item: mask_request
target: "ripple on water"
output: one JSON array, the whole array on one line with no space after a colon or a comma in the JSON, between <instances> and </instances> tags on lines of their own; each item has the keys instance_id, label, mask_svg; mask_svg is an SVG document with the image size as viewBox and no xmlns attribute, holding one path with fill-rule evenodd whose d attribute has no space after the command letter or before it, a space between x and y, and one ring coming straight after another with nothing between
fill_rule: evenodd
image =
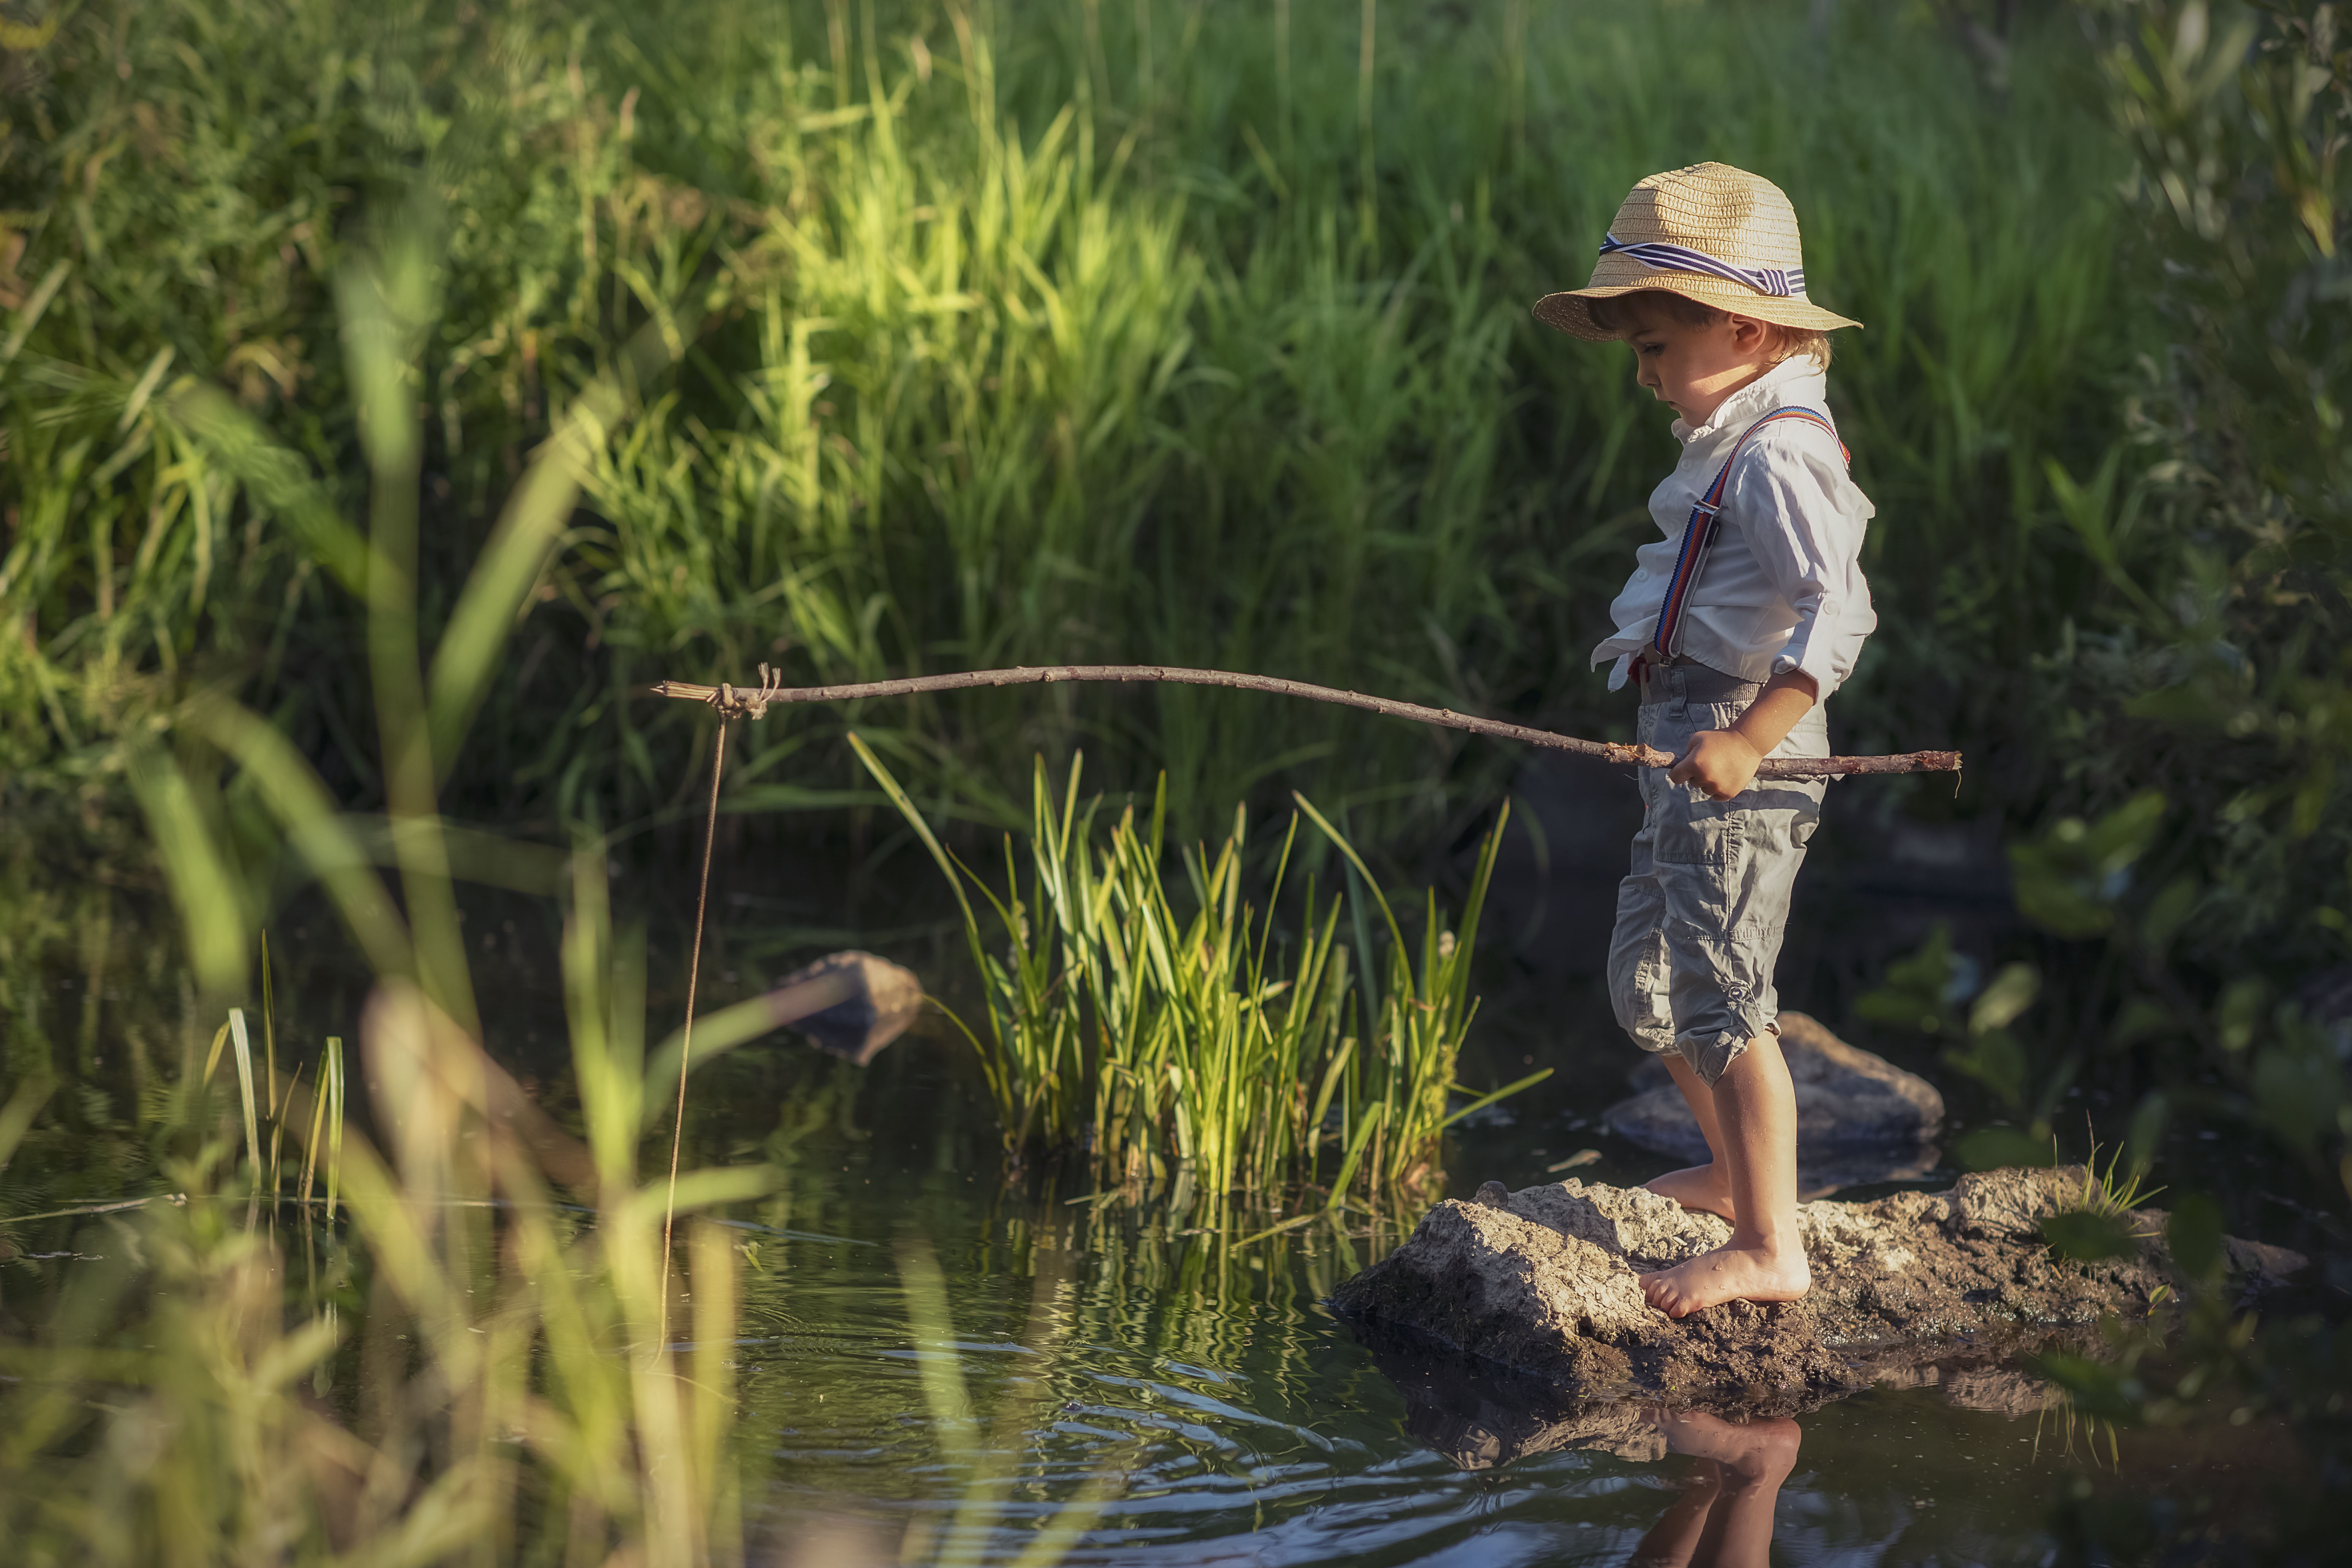
<instances>
[{"instance_id":1,"label":"ripple on water","mask_svg":"<svg viewBox=\"0 0 2352 1568\"><path fill-rule=\"evenodd\" d=\"M914 1203L946 1277L952 1335L920 1339L911 1331L893 1249L794 1242L749 1282L744 1413L763 1425L772 1479L761 1512L772 1524L814 1512L864 1514L887 1542L913 1528L967 1562L1011 1563L1077 1497L1092 1507L1067 1562L1097 1563L1549 1564L1625 1559L1700 1489L1710 1462L1666 1449L1663 1436L1606 1448L1515 1453L1510 1436L1494 1437L1468 1469L1415 1439L1406 1398L1318 1299L1343 1272L1331 1241L1295 1233L1257 1247L1267 1266L1189 1275L1183 1248L1213 1247L1212 1238L1160 1238L1046 1203L1009 1215L1003 1197L991 1209ZM1768 1506L1781 1562L2042 1559L2049 1502L2084 1466L2030 1400L1986 1409L1966 1377L1868 1392L1801 1418L1795 1467ZM950 1432L933 1420L929 1402L941 1380L961 1390L971 1417ZM888 1222L827 1214L823 1228L886 1235L909 1213L899 1205ZM2161 1484L2153 1473L2135 1480L2131 1434L2115 1485Z\"/></svg>"}]
</instances>

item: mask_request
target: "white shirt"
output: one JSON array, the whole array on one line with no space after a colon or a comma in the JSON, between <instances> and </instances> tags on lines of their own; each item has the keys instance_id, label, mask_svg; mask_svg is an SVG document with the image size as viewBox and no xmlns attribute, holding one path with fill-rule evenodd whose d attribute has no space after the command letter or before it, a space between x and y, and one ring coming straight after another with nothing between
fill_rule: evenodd
<instances>
[{"instance_id":1,"label":"white shirt","mask_svg":"<svg viewBox=\"0 0 2352 1568\"><path fill-rule=\"evenodd\" d=\"M1747 443L1731 472L1715 537L1683 612L1680 652L1716 669L1758 682L1794 670L1812 677L1824 701L1850 674L1876 619L1858 556L1874 507L1850 479L1836 439L1807 420L1785 419L1766 426ZM1677 418L1672 429L1685 448L1675 471L1654 490L1648 505L1662 536L1636 551L1637 567L1610 610L1618 632L1593 649L1592 664L1614 658L1609 689L1620 689L1627 680L1631 656L1649 644L1690 515L1742 433L1769 411L1801 406L1828 420L1825 374L1802 354L1779 363L1756 382L1727 397L1706 425L1694 428Z\"/></svg>"}]
</instances>

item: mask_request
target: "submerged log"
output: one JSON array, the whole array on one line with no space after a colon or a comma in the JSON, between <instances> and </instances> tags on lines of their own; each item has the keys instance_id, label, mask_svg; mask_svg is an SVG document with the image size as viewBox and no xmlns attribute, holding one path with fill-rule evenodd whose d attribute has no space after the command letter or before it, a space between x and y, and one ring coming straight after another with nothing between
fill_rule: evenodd
<instances>
[{"instance_id":1,"label":"submerged log","mask_svg":"<svg viewBox=\"0 0 2352 1568\"><path fill-rule=\"evenodd\" d=\"M1441 1202L1397 1251L1339 1286L1331 1303L1372 1340L1431 1342L1582 1400L1652 1399L1744 1413L1801 1409L1959 1350L2047 1337L2053 1329L2087 1326L2110 1313L2144 1318L2174 1278L2160 1211L2137 1210L2137 1256L2085 1264L2054 1256L2040 1236L2044 1217L2079 1205L2086 1173L2077 1168L1977 1173L1942 1194L1903 1193L1866 1204L1819 1202L1800 1205L1800 1227L1814 1278L1811 1294L1795 1304L1723 1303L1675 1321L1647 1304L1634 1277L1726 1243L1728 1225L1649 1192L1570 1181L1506 1194L1490 1183L1475 1202ZM2230 1263L2249 1290L2269 1290L2305 1266L2299 1254L2231 1238Z\"/></svg>"}]
</instances>

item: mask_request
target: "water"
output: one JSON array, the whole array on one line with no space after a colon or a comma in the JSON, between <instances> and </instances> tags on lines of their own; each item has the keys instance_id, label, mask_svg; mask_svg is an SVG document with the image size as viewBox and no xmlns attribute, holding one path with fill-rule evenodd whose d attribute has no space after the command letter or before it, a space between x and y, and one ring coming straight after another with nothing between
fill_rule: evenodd
<instances>
[{"instance_id":1,"label":"water","mask_svg":"<svg viewBox=\"0 0 2352 1568\"><path fill-rule=\"evenodd\" d=\"M1200 1563L1477 1564L1755 1559L1765 1539L1782 1563L2045 1563L2074 1556L2083 1519L2103 1519L2106 1534L2256 1536L2305 1467L2283 1427L2217 1406L2184 1428L2123 1433L2070 1417L2022 1373L1954 1360L1915 1386L1873 1388L1782 1423L1741 1427L1642 1409L1574 1410L1547 1390L1370 1348L1321 1304L1334 1285L1402 1239L1416 1214L1358 1215L1259 1240L1171 1230L1162 1214L1090 1204L1082 1183L1049 1169L1008 1183L964 1047L942 1030L920 1030L860 1069L779 1037L698 1074L688 1118L688 1163L768 1162L782 1173L777 1192L731 1213L745 1268L739 1364L748 1510L769 1560L810 1568L906 1561ZM48 940L12 948L10 1058L39 1043L84 1086L72 1160L17 1161L9 1208L152 1187L128 1137L112 1142L92 1109L171 1075L189 1026L156 943L100 937L60 910ZM1500 1082L1543 1051L1561 1076L1465 1131L1445 1152L1457 1195L1491 1175L1524 1186L1576 1150L1597 1150L1579 1176L1633 1183L1661 1165L1596 1130L1625 1065L1613 1039L1559 1021L1591 1014L1549 980L1492 1006L1465 1077ZM560 1009L541 931L487 905L473 910L492 1037L562 1115ZM291 941L281 951L281 1039L302 1042L356 1017L365 979L326 944ZM719 1005L789 963L746 932L712 960L709 1005ZM943 1321L908 1287L931 1264L943 1282ZM925 954L904 949L928 975L953 973L952 947Z\"/></svg>"},{"instance_id":2,"label":"water","mask_svg":"<svg viewBox=\"0 0 2352 1568\"><path fill-rule=\"evenodd\" d=\"M2023 1373L1954 1361L1915 1386L1874 1388L1786 1422L1747 1428L1643 1410L1561 1411L1556 1395L1440 1364L1380 1356L1320 1304L1331 1285L1402 1237L1406 1218L1351 1219L1255 1243L1165 1233L1150 1218L1067 1201L1080 1190L1041 1176L1006 1189L968 1136L961 1066L941 1047L919 1039L859 1083L829 1065L778 1059L761 1072L813 1128L792 1145L785 1191L743 1218L750 1270L741 1361L746 1412L767 1477L761 1514L808 1563L894 1560L903 1545L964 1548L973 1562L1013 1563L1076 1497L1090 1510L1070 1561L1109 1563L1418 1564L1680 1561L1666 1536L1696 1533L1740 1504L1769 1519L1772 1549L1784 1563L2037 1563L2057 1560L2068 1510L2163 1500L2183 1518L2214 1514L2233 1533L2269 1509L2267 1489L2296 1469L2285 1435L2264 1423L2231 1427L2225 1409L2185 1431L2119 1433L2071 1417ZM946 1278L947 1331L918 1328L902 1270L927 1251ZM924 1387L926 1367L959 1380L973 1415L969 1429L941 1433ZM1705 1454L1771 1447L1788 1465L1775 1492ZM1545 1449L1561 1424L1583 1427L1585 1447Z\"/></svg>"}]
</instances>

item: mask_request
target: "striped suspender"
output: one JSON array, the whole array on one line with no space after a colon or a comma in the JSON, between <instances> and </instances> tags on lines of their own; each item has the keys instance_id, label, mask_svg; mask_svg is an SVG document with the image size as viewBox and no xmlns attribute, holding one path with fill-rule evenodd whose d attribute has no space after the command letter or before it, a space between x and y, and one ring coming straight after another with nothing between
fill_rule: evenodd
<instances>
[{"instance_id":1,"label":"striped suspender","mask_svg":"<svg viewBox=\"0 0 2352 1568\"><path fill-rule=\"evenodd\" d=\"M1819 415L1803 407L1789 406L1769 411L1743 432L1714 479L1692 510L1659 615L1651 651L1663 658L1671 658L1678 650L1682 623L1688 595L1698 576L1717 531L1716 524L1733 464L1748 438L1772 421L1792 418L1809 421L1836 437L1835 427ZM1851 459L1841 441L1841 452Z\"/></svg>"}]
</instances>

